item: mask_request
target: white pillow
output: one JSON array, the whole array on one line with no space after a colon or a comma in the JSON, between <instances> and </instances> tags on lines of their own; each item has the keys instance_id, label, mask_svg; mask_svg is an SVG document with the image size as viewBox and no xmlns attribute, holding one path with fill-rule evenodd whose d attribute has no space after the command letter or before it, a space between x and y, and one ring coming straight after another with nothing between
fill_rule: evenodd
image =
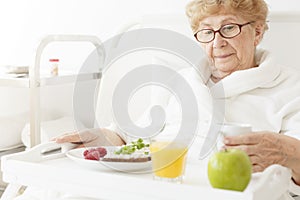
<instances>
[{"instance_id":1,"label":"white pillow","mask_svg":"<svg viewBox=\"0 0 300 200\"><path fill-rule=\"evenodd\" d=\"M0 145L0 151L3 151L15 148L21 146L23 146L21 139L21 133L24 126L28 120L28 113L22 113L18 114L9 116L1 116L0 119L0 132L1 136Z\"/></svg>"}]
</instances>

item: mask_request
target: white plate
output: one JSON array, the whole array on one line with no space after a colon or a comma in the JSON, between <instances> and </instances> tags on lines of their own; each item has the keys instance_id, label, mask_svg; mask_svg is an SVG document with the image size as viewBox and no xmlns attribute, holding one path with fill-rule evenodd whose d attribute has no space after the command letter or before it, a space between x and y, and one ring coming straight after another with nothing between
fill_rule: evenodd
<instances>
[{"instance_id":1,"label":"white plate","mask_svg":"<svg viewBox=\"0 0 300 200\"><path fill-rule=\"evenodd\" d=\"M92 160L88 160L84 158L83 153L87 148L79 148L77 149L73 149L67 152L66 156L83 166L93 169L104 170L112 170L124 172L133 172L131 173L138 172L136 173L150 172L151 170L151 161L143 162L111 162ZM116 147L110 147L103 147L107 149L108 153L113 151L116 150Z\"/></svg>"}]
</instances>

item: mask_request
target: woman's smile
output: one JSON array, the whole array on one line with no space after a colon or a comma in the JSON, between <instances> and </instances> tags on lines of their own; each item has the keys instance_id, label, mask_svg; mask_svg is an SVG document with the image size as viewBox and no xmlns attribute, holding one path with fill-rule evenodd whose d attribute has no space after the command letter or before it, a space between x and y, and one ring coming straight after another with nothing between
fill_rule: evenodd
<instances>
[{"instance_id":1,"label":"woman's smile","mask_svg":"<svg viewBox=\"0 0 300 200\"><path fill-rule=\"evenodd\" d=\"M225 59L230 57L234 54L223 54L215 56L214 55L214 59Z\"/></svg>"}]
</instances>

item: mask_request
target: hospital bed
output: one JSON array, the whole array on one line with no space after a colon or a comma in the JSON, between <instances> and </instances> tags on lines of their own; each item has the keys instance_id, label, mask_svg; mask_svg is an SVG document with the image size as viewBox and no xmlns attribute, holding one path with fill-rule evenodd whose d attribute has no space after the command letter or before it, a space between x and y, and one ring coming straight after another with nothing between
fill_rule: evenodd
<instances>
[{"instance_id":1,"label":"hospital bed","mask_svg":"<svg viewBox=\"0 0 300 200\"><path fill-rule=\"evenodd\" d=\"M11 183L9 189L13 189L13 185L18 186L22 185L39 186L55 189L59 186L62 190L85 196L96 197L101 197L114 199L120 197L124 197L119 194L113 193L115 182L111 179L118 179L120 184L129 184L135 185L142 183L150 185L154 188L158 187L165 188L168 192L170 189L179 195L183 187L186 191L193 192L200 190L204 193L215 193L214 199L221 197L231 199L249 198L250 193L244 194L233 193L225 191L216 191L207 187L199 188L196 184L208 184L194 179L188 174L188 179L192 183L180 186L171 186L160 183L154 183L150 180L148 175L134 175L133 177L115 172L109 174L105 173L97 173L94 171L78 167L71 161L62 154L52 157L51 159L39 157L40 146L33 149L21 154L6 156L3 159L2 169L4 173L4 180ZM104 126L109 125L113 118L110 108L107 106L111 102L113 89L122 75L137 66L147 63L166 64L179 69L186 67L186 63L176 56L160 52L158 54L140 51L135 54L128 54L127 57L122 57L114 63L107 71L106 76L102 76L102 84L98 98L96 109L96 116L98 124ZM298 48L300 41L298 35L300 31L300 13L271 13L268 19L270 28L265 35L261 47L271 50L275 55L279 63L298 68L300 67L300 63L298 59ZM168 29L182 34L191 39L193 38L186 19L184 16L156 15L158 16L145 16L130 23L121 28L120 32L137 29L138 28L151 27ZM138 119L142 112L151 102L151 88L146 88L142 91L139 91L132 99L129 110L130 110L132 119ZM148 188L142 188L140 193L129 192L132 188L125 186L123 192L129 197L134 198L142 194L150 194ZM194 171L203 164L200 160L199 163L192 163L190 166ZM55 177L51 176L59 166L61 169ZM105 180L106 184L99 183L92 179ZM9 191L4 195L7 197L14 195ZM106 189L106 191L98 192L100 186ZM161 192L160 195L168 195L167 193ZM72 173L77 175L76 179L72 175ZM82 181L86 181L86 184L81 184ZM33 154L36 158L32 159Z\"/></svg>"}]
</instances>

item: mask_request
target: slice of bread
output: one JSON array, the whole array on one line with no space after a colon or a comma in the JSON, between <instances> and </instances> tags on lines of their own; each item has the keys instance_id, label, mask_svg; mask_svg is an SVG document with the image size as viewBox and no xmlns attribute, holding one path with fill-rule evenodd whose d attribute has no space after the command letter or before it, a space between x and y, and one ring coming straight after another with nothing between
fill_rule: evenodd
<instances>
[{"instance_id":1,"label":"slice of bread","mask_svg":"<svg viewBox=\"0 0 300 200\"><path fill-rule=\"evenodd\" d=\"M101 159L101 161L112 162L146 162L151 160L151 157L149 156L147 157L140 157L134 158L136 157L128 158L123 158L119 157L119 158L114 157L114 158L105 157Z\"/></svg>"}]
</instances>

